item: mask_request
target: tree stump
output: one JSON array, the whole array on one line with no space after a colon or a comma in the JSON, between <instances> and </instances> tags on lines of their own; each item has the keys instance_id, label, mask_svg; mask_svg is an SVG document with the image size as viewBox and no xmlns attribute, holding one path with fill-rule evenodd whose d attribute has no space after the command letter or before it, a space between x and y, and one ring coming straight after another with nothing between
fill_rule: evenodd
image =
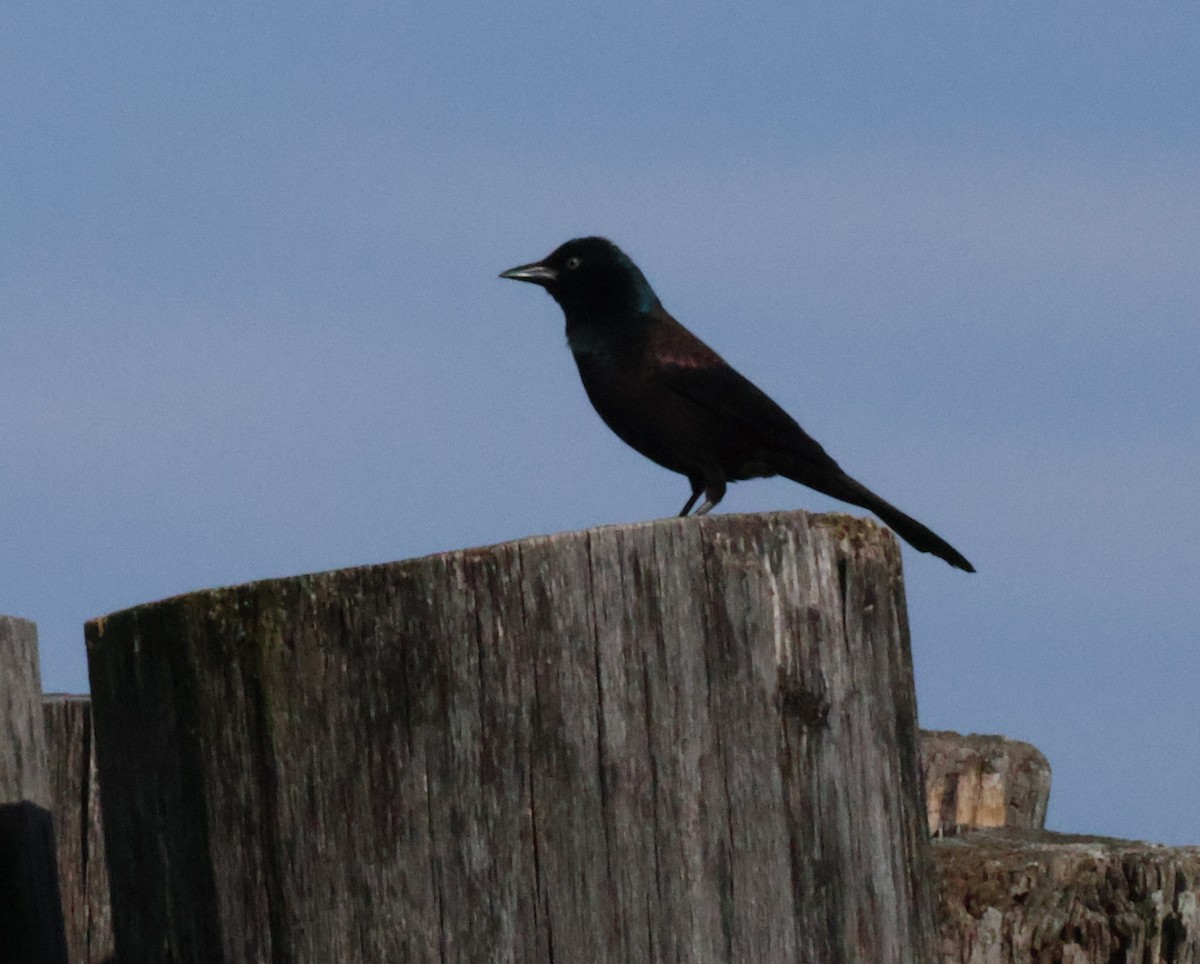
<instances>
[{"instance_id":1,"label":"tree stump","mask_svg":"<svg viewBox=\"0 0 1200 964\"><path fill-rule=\"evenodd\" d=\"M7 962L67 962L55 858L55 845L43 718L36 626L30 621L0 615L0 956Z\"/></svg>"},{"instance_id":2,"label":"tree stump","mask_svg":"<svg viewBox=\"0 0 1200 964\"><path fill-rule=\"evenodd\" d=\"M99 964L110 959L114 950L108 880L103 843L98 778L91 720L91 705L89 697L52 694L46 695L43 708L50 779L50 795L57 846L58 879L62 903L68 959L75 964Z\"/></svg>"},{"instance_id":3,"label":"tree stump","mask_svg":"<svg viewBox=\"0 0 1200 964\"><path fill-rule=\"evenodd\" d=\"M915 706L899 549L889 532L861 519L789 513L673 520L542 537L400 562L193 593L93 620L86 629L118 952L122 960L459 961L917 962L935 959L936 930L917 766Z\"/></svg>"},{"instance_id":4,"label":"tree stump","mask_svg":"<svg viewBox=\"0 0 1200 964\"><path fill-rule=\"evenodd\" d=\"M1137 842L1027 830L1006 829L974 832L933 842L932 850L938 878L943 964L1197 964L1200 960L1200 847L1167 847Z\"/></svg>"},{"instance_id":5,"label":"tree stump","mask_svg":"<svg viewBox=\"0 0 1200 964\"><path fill-rule=\"evenodd\" d=\"M1044 827L1051 785L1051 769L1046 757L1032 744L992 735L964 735L950 731L922 731L920 735L920 753L930 834L934 836L950 835L969 829L1000 827L1039 829Z\"/></svg>"}]
</instances>

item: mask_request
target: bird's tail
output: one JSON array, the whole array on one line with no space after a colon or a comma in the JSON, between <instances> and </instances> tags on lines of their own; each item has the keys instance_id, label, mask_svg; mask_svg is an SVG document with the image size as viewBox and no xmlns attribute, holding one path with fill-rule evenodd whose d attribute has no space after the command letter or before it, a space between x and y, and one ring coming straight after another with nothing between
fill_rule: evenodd
<instances>
[{"instance_id":1,"label":"bird's tail","mask_svg":"<svg viewBox=\"0 0 1200 964\"><path fill-rule=\"evenodd\" d=\"M794 480L840 500L866 509L874 513L915 549L933 554L955 567L968 572L976 572L970 562L947 542L931 530L886 501L843 472L835 476L828 476L817 482L798 473L794 475L784 473Z\"/></svg>"}]
</instances>

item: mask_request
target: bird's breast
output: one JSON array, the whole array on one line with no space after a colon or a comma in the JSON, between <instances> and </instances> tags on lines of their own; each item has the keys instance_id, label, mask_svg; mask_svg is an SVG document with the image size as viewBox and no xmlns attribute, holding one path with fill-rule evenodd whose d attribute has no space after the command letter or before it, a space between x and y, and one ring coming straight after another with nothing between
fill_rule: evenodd
<instances>
[{"instance_id":1,"label":"bird's breast","mask_svg":"<svg viewBox=\"0 0 1200 964\"><path fill-rule=\"evenodd\" d=\"M658 377L655 368L643 359L613 354L584 352L574 354L582 381L590 401L606 425L627 444L643 455L669 469L689 475L703 474L714 466L717 457L710 434L710 427L692 402L676 393Z\"/></svg>"}]
</instances>

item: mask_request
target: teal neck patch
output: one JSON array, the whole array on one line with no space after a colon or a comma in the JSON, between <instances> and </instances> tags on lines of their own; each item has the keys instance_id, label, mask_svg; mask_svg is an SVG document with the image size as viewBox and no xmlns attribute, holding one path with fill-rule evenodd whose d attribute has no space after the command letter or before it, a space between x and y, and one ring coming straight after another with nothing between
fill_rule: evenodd
<instances>
[{"instance_id":1,"label":"teal neck patch","mask_svg":"<svg viewBox=\"0 0 1200 964\"><path fill-rule=\"evenodd\" d=\"M647 313L657 305L658 299L652 288L642 272L622 250L615 249L616 258L627 272L635 296L634 309L640 313Z\"/></svg>"}]
</instances>

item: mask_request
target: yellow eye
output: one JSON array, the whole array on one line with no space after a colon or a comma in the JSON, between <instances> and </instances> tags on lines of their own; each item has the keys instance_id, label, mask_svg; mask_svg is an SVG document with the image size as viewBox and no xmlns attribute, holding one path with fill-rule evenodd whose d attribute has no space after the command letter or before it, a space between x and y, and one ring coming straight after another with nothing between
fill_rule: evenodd
<instances>
[{"instance_id":1,"label":"yellow eye","mask_svg":"<svg viewBox=\"0 0 1200 964\"><path fill-rule=\"evenodd\" d=\"M565 264L568 269L571 270L577 269L582 263L582 259L577 256L572 256L566 260Z\"/></svg>"}]
</instances>

